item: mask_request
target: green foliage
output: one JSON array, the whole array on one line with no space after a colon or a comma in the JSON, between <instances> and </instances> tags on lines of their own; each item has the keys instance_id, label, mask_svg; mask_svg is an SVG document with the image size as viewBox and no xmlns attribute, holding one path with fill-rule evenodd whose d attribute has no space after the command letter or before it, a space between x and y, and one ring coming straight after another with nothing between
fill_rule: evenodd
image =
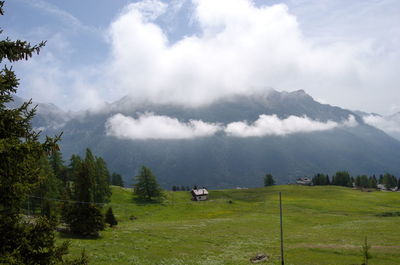
<instances>
[{"instance_id":1,"label":"green foliage","mask_svg":"<svg viewBox=\"0 0 400 265\"><path fill-rule=\"evenodd\" d=\"M109 202L111 194L111 191L109 185L109 181L110 175L106 164L104 160L100 157L96 157L95 159L94 170L94 184L95 182L94 191L94 200L95 202L104 203Z\"/></svg>"},{"instance_id":2,"label":"green foliage","mask_svg":"<svg viewBox=\"0 0 400 265\"><path fill-rule=\"evenodd\" d=\"M137 181L135 185L134 192L137 196L139 200L143 200L148 201L155 199L159 199L162 195L161 188L160 188L155 176L153 174L150 169L144 166L142 166L141 170L139 175L135 177L136 181Z\"/></svg>"},{"instance_id":3,"label":"green foliage","mask_svg":"<svg viewBox=\"0 0 400 265\"><path fill-rule=\"evenodd\" d=\"M120 186L120 187L124 187L124 185L123 180L121 175L116 173L113 173L111 176L111 185Z\"/></svg>"},{"instance_id":4,"label":"green foliage","mask_svg":"<svg viewBox=\"0 0 400 265\"><path fill-rule=\"evenodd\" d=\"M275 181L272 175L273 174L266 174L264 178L264 186L270 186L275 185Z\"/></svg>"},{"instance_id":5,"label":"green foliage","mask_svg":"<svg viewBox=\"0 0 400 265\"><path fill-rule=\"evenodd\" d=\"M369 188L370 186L370 182L367 176L365 175L361 175L363 176L357 176L355 180L355 186L361 188Z\"/></svg>"},{"instance_id":6,"label":"green foliage","mask_svg":"<svg viewBox=\"0 0 400 265\"><path fill-rule=\"evenodd\" d=\"M52 139L48 137L43 144L38 141L39 134L32 130L30 122L35 113L35 108L29 109L31 101L24 103L16 109L9 109L4 106L13 100L12 96L18 86L18 81L12 69L5 67L0 72L0 236L0 264L50 264L63 263L63 255L67 253L68 243L64 242L61 246L56 247L54 236L55 223L45 217L29 218L22 215L22 205L27 199L27 195L37 191L48 193L52 188L52 184L46 183L51 176L51 172L44 167L42 162L47 160L47 155L58 149L57 142L59 137ZM30 58L34 52L38 53L43 46L44 42L34 46L25 41L7 39L0 41L0 63L5 59L11 62ZM3 1L0 1L0 14L3 15Z\"/></svg>"},{"instance_id":7,"label":"green foliage","mask_svg":"<svg viewBox=\"0 0 400 265\"><path fill-rule=\"evenodd\" d=\"M315 175L312 179L313 185L330 185L329 177L328 175L324 175L324 174L319 173Z\"/></svg>"},{"instance_id":8,"label":"green foliage","mask_svg":"<svg viewBox=\"0 0 400 265\"><path fill-rule=\"evenodd\" d=\"M386 188L393 188L397 187L397 178L395 176L388 173L385 173L382 178L381 184L384 184Z\"/></svg>"},{"instance_id":9,"label":"green foliage","mask_svg":"<svg viewBox=\"0 0 400 265\"><path fill-rule=\"evenodd\" d=\"M112 227L118 224L118 223L113 213L112 208L113 207L109 207L105 215L105 222L109 224L110 226L111 227Z\"/></svg>"},{"instance_id":10,"label":"green foliage","mask_svg":"<svg viewBox=\"0 0 400 265\"><path fill-rule=\"evenodd\" d=\"M78 202L70 204L64 204L63 209L64 213L63 218L72 233L82 236L98 236L98 232L104 229L104 225L103 216L99 208L94 203L94 192L95 180L91 174L93 171L92 165L86 158L84 161L78 160L77 164L75 164L76 168L74 170L77 175L75 177L74 190L73 199Z\"/></svg>"},{"instance_id":11,"label":"green foliage","mask_svg":"<svg viewBox=\"0 0 400 265\"><path fill-rule=\"evenodd\" d=\"M348 172L346 171L339 171L338 173L337 171L332 180L332 185L342 186L351 187L352 185L352 181L350 176Z\"/></svg>"},{"instance_id":12,"label":"green foliage","mask_svg":"<svg viewBox=\"0 0 400 265\"><path fill-rule=\"evenodd\" d=\"M71 233L85 237L91 236L92 237L97 237L100 230L104 230L104 218L100 210L96 205L90 203L76 202L78 203L73 203L71 207L69 207L67 216L66 221Z\"/></svg>"}]
</instances>

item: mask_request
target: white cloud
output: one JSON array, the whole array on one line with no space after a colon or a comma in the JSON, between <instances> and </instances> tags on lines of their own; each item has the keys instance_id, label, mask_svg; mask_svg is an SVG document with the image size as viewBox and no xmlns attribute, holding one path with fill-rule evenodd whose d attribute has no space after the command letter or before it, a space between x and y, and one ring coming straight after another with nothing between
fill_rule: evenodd
<instances>
[{"instance_id":1,"label":"white cloud","mask_svg":"<svg viewBox=\"0 0 400 265\"><path fill-rule=\"evenodd\" d=\"M105 125L107 135L116 137L122 139L138 139L142 140L147 139L190 139L192 138L209 136L213 135L221 129L220 125L213 123L207 123L200 120L191 120L187 123L181 122L177 119L166 116L161 116L150 113L140 115L137 119L119 114L114 115L108 119Z\"/></svg>"},{"instance_id":2,"label":"white cloud","mask_svg":"<svg viewBox=\"0 0 400 265\"><path fill-rule=\"evenodd\" d=\"M280 136L303 132L303 133L329 130L337 127L344 126L352 127L357 125L354 116L350 115L347 120L340 123L332 121L323 122L312 120L306 116L301 117L291 116L285 119L280 119L275 115L260 115L258 120L249 125L246 121L228 123L225 127L219 123L207 123L200 120L191 120L188 122L182 122L177 119L166 116L149 113L142 114L136 119L119 113L109 118L106 122L105 126L107 135L123 139L139 140L152 139L188 139L202 137L212 136L220 131L224 131L228 136L239 137L259 137L273 135Z\"/></svg>"},{"instance_id":3,"label":"white cloud","mask_svg":"<svg viewBox=\"0 0 400 265\"><path fill-rule=\"evenodd\" d=\"M289 91L304 89L316 98L323 98L329 103L353 109L360 109L378 112L387 112L387 107L400 101L398 86L400 79L398 73L400 58L398 11L400 6L397 0L374 1L370 0L349 2L343 1L263 1L269 3L284 2L288 3L263 6L260 1L242 0L192 0L190 8L183 7L184 0L164 1L144 0L127 5L110 25L107 31L109 54L104 54L104 61L92 65L71 67L58 57L59 70L36 76L36 84L52 79L55 85L48 86L48 97L36 97L38 101L49 98L54 102L60 102L63 107L78 109L87 108L105 101L114 101L128 94L138 101L147 100L158 103L175 103L194 106L205 104L230 95L252 94L268 87ZM57 16L80 29L77 34L86 34L85 27L76 17L42 0L35 0L31 4ZM192 13L191 20L193 24L186 36L177 34L174 38L168 35L168 21L186 23L187 14L181 15L179 11ZM65 93L79 101L72 101L61 98ZM165 19L165 16L180 16L178 20ZM87 96L80 96L87 86ZM65 82L73 77L80 81ZM46 68L47 64L36 66ZM28 72L27 76L37 74ZM30 78L23 75L22 80Z\"/></svg>"},{"instance_id":4,"label":"white cloud","mask_svg":"<svg viewBox=\"0 0 400 265\"><path fill-rule=\"evenodd\" d=\"M194 10L193 19L200 29L200 34L188 36L175 43L170 43L167 34L154 22L149 20L148 12L137 8L137 3L129 5L126 9L111 25L109 31L112 55L107 66L104 84L108 84L111 97L119 97L129 94L138 100L146 99L154 102L173 103L196 106L209 103L220 98L234 94L251 94L269 87L287 90L296 90L300 88L311 90L315 88L326 91L344 90L348 93L354 92L354 87L367 87L382 79L387 75L375 74L375 61L370 59L374 52L370 41L364 41L318 43L304 36L296 17L290 14L287 6L283 4L257 7L251 0L193 0ZM150 6L155 6L155 15L161 14L157 6L162 6L160 1L145 1L146 6L151 2Z\"/></svg>"},{"instance_id":5,"label":"white cloud","mask_svg":"<svg viewBox=\"0 0 400 265\"><path fill-rule=\"evenodd\" d=\"M310 132L330 130L337 127L344 126L352 127L357 125L357 123L354 116L350 115L346 121L339 123L332 121L323 122L312 120L306 116L301 117L295 116L290 116L285 119L280 119L275 115L260 115L258 119L254 123L249 125L246 121L229 123L225 129L226 135L237 137L259 137L271 135L280 136L298 133L305 133Z\"/></svg>"},{"instance_id":6,"label":"white cloud","mask_svg":"<svg viewBox=\"0 0 400 265\"><path fill-rule=\"evenodd\" d=\"M400 133L400 114L399 114L391 116L385 117L384 117L376 115L372 115L364 116L363 117L364 122L368 124L384 131L390 134L395 133Z\"/></svg>"}]
</instances>

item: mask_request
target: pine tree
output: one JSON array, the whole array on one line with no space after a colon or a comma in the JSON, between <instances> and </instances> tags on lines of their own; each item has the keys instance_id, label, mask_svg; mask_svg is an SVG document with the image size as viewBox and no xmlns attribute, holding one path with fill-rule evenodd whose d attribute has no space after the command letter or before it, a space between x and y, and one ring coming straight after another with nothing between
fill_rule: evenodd
<instances>
[{"instance_id":1,"label":"pine tree","mask_svg":"<svg viewBox=\"0 0 400 265\"><path fill-rule=\"evenodd\" d=\"M272 174L266 174L264 178L264 186L270 186L275 185L275 180L273 178Z\"/></svg>"},{"instance_id":2,"label":"pine tree","mask_svg":"<svg viewBox=\"0 0 400 265\"><path fill-rule=\"evenodd\" d=\"M111 185L119 186L124 187L124 185L123 180L121 175L116 173L113 173L111 176Z\"/></svg>"},{"instance_id":3,"label":"pine tree","mask_svg":"<svg viewBox=\"0 0 400 265\"><path fill-rule=\"evenodd\" d=\"M100 157L96 157L95 160L95 172L94 174L95 178L94 180L95 184L94 197L94 201L100 203L106 203L110 201L111 194L111 190L109 184L110 175L106 164L104 160Z\"/></svg>"},{"instance_id":4,"label":"pine tree","mask_svg":"<svg viewBox=\"0 0 400 265\"><path fill-rule=\"evenodd\" d=\"M376 190L377 186L377 181L375 176L369 178L368 187L371 188L375 188Z\"/></svg>"},{"instance_id":5,"label":"pine tree","mask_svg":"<svg viewBox=\"0 0 400 265\"><path fill-rule=\"evenodd\" d=\"M109 207L106 213L105 218L105 222L109 224L110 226L111 227L112 227L118 224L118 223L114 215L111 207Z\"/></svg>"},{"instance_id":6,"label":"pine tree","mask_svg":"<svg viewBox=\"0 0 400 265\"><path fill-rule=\"evenodd\" d=\"M32 129L31 121L35 114L35 108L30 108L31 101L23 103L20 107L13 109L7 108L6 104L13 101L12 94L16 93L19 82L11 68L5 66L0 72L0 237L0 264L54 264L63 262L63 256L67 253L68 243L64 242L60 247L56 246L54 237L55 223L45 217L38 217L27 223L22 213L22 207L27 198L40 183L40 167L39 160L58 149L57 142L60 137L51 138L47 137L44 143L39 142L39 134ZM28 42L19 40L13 41L8 38L0 41L0 63L7 59L10 63L17 61L30 58L34 53L38 53L45 44L44 42L32 46ZM3 10L4 1L0 1L0 15L4 15ZM75 264L84 264L77 261Z\"/></svg>"},{"instance_id":7,"label":"pine tree","mask_svg":"<svg viewBox=\"0 0 400 265\"><path fill-rule=\"evenodd\" d=\"M149 201L155 199L159 199L162 195L161 189L158 184L156 178L153 174L150 169L144 166L142 166L141 170L139 175L135 177L136 181L134 192L137 196L139 200L144 200Z\"/></svg>"},{"instance_id":8,"label":"pine tree","mask_svg":"<svg viewBox=\"0 0 400 265\"><path fill-rule=\"evenodd\" d=\"M73 197L76 201L65 210L64 219L72 233L83 236L98 236L98 232L104 229L104 218L99 208L94 203L94 195L93 191L94 187L94 181L90 174L90 166L86 161L83 161L77 166L74 187L74 195Z\"/></svg>"}]
</instances>

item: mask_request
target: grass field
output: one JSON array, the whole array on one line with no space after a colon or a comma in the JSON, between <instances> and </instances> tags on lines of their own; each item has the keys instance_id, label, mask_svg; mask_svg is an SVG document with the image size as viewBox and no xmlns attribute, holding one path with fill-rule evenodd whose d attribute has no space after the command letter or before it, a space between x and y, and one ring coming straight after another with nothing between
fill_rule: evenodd
<instances>
[{"instance_id":1,"label":"grass field","mask_svg":"<svg viewBox=\"0 0 400 265\"><path fill-rule=\"evenodd\" d=\"M92 264L175 264L230 264L234 265L251 264L249 259L259 253L269 254L270 260L260 264L279 264L280 241L279 236L279 196L277 192L282 191L285 264L305 265L320 264L362 264L361 246L366 235L371 246L372 259L369 264L400 264L400 216L384 217L378 214L400 212L400 193L384 192L363 192L346 188L331 186L321 186L309 187L289 185L264 188L236 190L222 190L210 191L210 200L202 202L191 202L189 192L166 192L166 198L162 204L136 204L133 199L131 190L113 186L113 196L110 204L119 222L116 228L108 228L102 232L100 239L71 239L71 255L78 255L83 247L87 250ZM138 219L131 220L132 215Z\"/></svg>"}]
</instances>

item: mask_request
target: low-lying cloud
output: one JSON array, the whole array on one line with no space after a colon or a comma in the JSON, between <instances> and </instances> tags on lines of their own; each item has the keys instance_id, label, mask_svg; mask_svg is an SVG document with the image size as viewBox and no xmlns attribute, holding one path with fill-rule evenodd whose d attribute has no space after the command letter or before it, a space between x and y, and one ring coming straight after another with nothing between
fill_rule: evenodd
<instances>
[{"instance_id":1,"label":"low-lying cloud","mask_svg":"<svg viewBox=\"0 0 400 265\"><path fill-rule=\"evenodd\" d=\"M122 139L141 140L150 139L189 139L201 137L213 136L218 132L223 131L227 136L238 137L282 136L297 133L304 133L329 130L339 127L345 126L352 127L358 125L354 116L350 115L347 120L340 123L333 121L324 122L313 120L305 116L300 117L296 116L290 116L285 119L280 119L275 115L260 115L258 119L253 123L249 124L245 121L233 122L224 126L219 123L209 123L199 120L191 120L188 122L181 122L176 118L150 113L140 114L137 119L119 114L114 115L108 119L105 125L107 135L116 137Z\"/></svg>"},{"instance_id":2,"label":"low-lying cloud","mask_svg":"<svg viewBox=\"0 0 400 265\"><path fill-rule=\"evenodd\" d=\"M198 120L191 120L185 123L180 121L176 118L172 118L167 116L157 115L150 113L140 115L137 119L119 114L117 114L109 118L106 123L106 135L113 136L122 139L142 140L149 139L186 139L209 136L213 135L220 130L220 125L213 123L208 123Z\"/></svg>"},{"instance_id":3,"label":"low-lying cloud","mask_svg":"<svg viewBox=\"0 0 400 265\"><path fill-rule=\"evenodd\" d=\"M249 124L245 121L229 123L224 131L230 136L239 137L259 137L272 135L273 136L282 136L297 133L305 133L310 132L331 130L331 129L342 126L355 126L357 123L354 116L350 115L348 119L342 123L338 123L334 121L330 121L324 122L313 120L305 116L300 117L296 116L290 116L285 119L280 119L275 115L260 115L258 119L253 123Z\"/></svg>"},{"instance_id":4,"label":"low-lying cloud","mask_svg":"<svg viewBox=\"0 0 400 265\"><path fill-rule=\"evenodd\" d=\"M383 117L378 115L371 115L363 116L363 118L364 122L368 124L384 131L390 134L393 133L400 133L400 114L399 114L387 117Z\"/></svg>"}]
</instances>

